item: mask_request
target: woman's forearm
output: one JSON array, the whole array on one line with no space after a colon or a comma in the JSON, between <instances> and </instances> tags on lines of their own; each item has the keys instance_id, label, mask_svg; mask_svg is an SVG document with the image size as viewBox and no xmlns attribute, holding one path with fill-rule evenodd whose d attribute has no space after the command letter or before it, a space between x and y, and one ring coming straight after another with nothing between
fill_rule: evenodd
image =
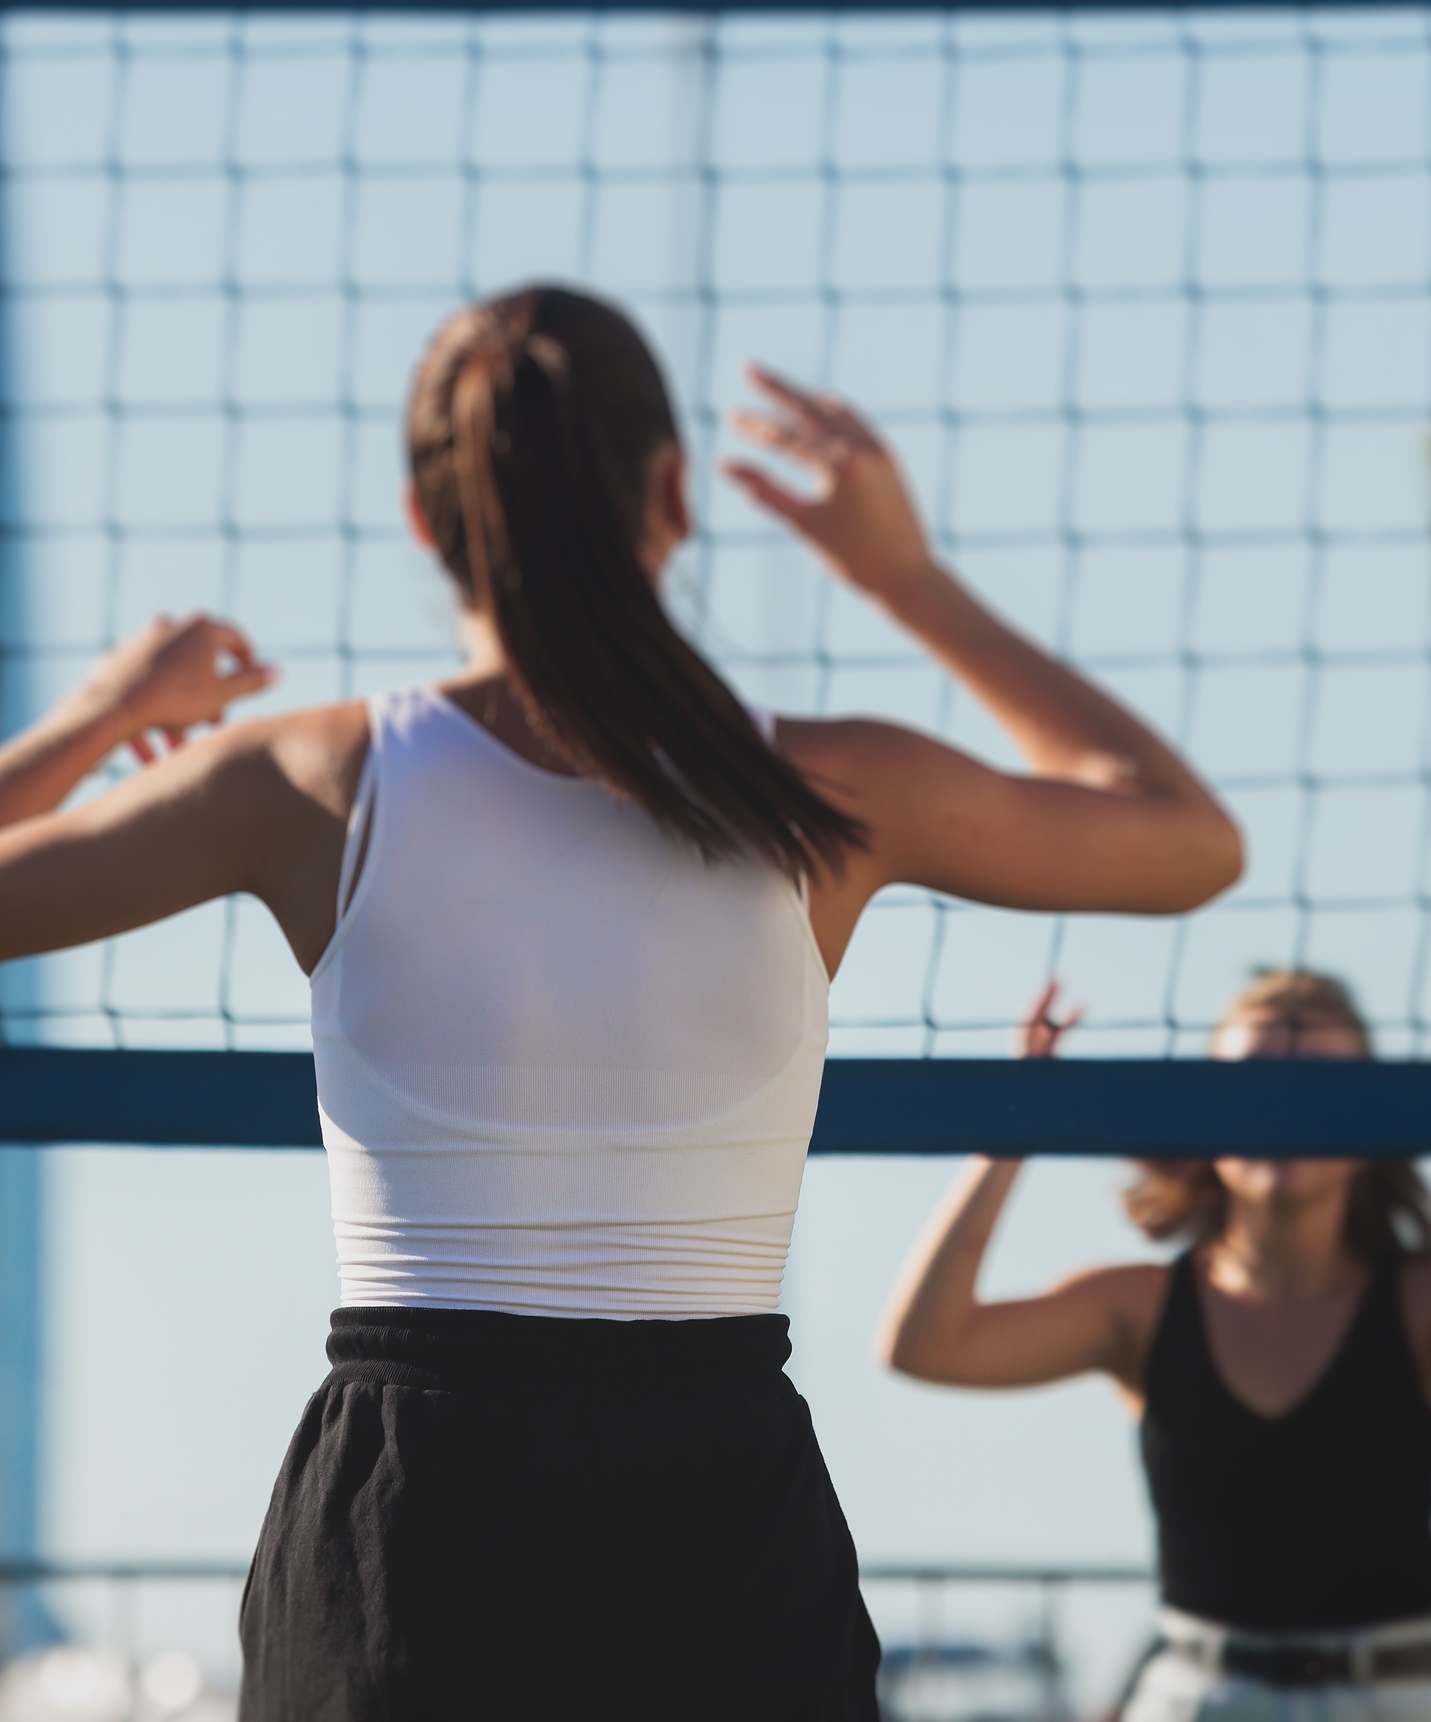
<instances>
[{"instance_id":1,"label":"woman's forearm","mask_svg":"<svg viewBox=\"0 0 1431 1722\"><path fill-rule=\"evenodd\" d=\"M870 593L891 618L920 641L990 712L1007 731L1037 774L1133 794L1207 796L1197 778L1151 731L1121 705L998 618L959 580L931 563L893 576Z\"/></svg>"},{"instance_id":2,"label":"woman's forearm","mask_svg":"<svg viewBox=\"0 0 1431 1722\"><path fill-rule=\"evenodd\" d=\"M81 781L127 739L123 710L99 691L86 686L0 748L0 827L55 809Z\"/></svg>"},{"instance_id":3,"label":"woman's forearm","mask_svg":"<svg viewBox=\"0 0 1431 1722\"><path fill-rule=\"evenodd\" d=\"M277 672L257 661L246 635L229 623L198 614L178 623L162 616L104 656L82 687L0 749L0 828L54 810L89 773L119 747L128 743L145 763L156 757L148 732L161 732L176 747L196 723L219 722L230 701L270 686Z\"/></svg>"},{"instance_id":4,"label":"woman's forearm","mask_svg":"<svg viewBox=\"0 0 1431 1722\"><path fill-rule=\"evenodd\" d=\"M1020 1169L1019 1161L996 1161L975 1156L928 1221L909 1254L889 1298L877 1340L877 1352L888 1366L916 1375L945 1373L970 1318L977 1312L976 1283L991 1235Z\"/></svg>"},{"instance_id":5,"label":"woman's forearm","mask_svg":"<svg viewBox=\"0 0 1431 1722\"><path fill-rule=\"evenodd\" d=\"M753 441L804 464L820 479L819 495L803 498L748 462L731 462L725 471L755 502L786 521L851 585L862 591L919 641L985 705L1012 737L1038 775L1138 796L1178 799L1209 813L1216 805L1193 773L1131 713L993 615L963 584L937 566L898 464L869 426L852 410L757 369L751 378L778 409L772 414L738 413L735 426Z\"/></svg>"}]
</instances>

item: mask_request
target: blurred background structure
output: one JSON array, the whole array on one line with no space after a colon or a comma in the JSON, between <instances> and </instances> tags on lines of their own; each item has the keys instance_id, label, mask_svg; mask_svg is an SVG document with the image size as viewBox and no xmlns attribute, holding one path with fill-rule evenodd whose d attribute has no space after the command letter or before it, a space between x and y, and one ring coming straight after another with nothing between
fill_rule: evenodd
<instances>
[{"instance_id":1,"label":"blurred background structure","mask_svg":"<svg viewBox=\"0 0 1431 1722\"><path fill-rule=\"evenodd\" d=\"M882 712L1008 759L980 712L712 475L748 356L853 396L897 442L945 554L1009 616L1081 662L1180 740L1245 822L1252 867L1228 899L1187 923L1022 916L891 892L870 913L834 986L833 1054L1000 1056L1019 1013L1052 971L1091 1007L1076 1055L1198 1056L1220 1005L1255 963L1307 962L1350 979L1388 1057L1422 1057L1431 1018L1427 420L1431 401L1431 13L1417 6L758 13L6 10L0 17L0 712L10 732L77 680L97 652L159 609L230 612L287 672L256 712L440 674L455 661L450 596L401 529L399 421L407 373L430 328L457 302L534 276L586 282L631 304L666 354L695 459L699 529L671 585L683 621L748 696L784 709ZM318 1376L334 1278L323 1163L317 1156L69 1148L0 1156L0 1556L245 1560L290 1429ZM1128 1429L1097 1383L986 1401L882 1378L868 1350L878 1302L949 1167L875 1160L811 1165L786 1289L795 1362L862 1552L872 1564L1146 1565L1150 1532ZM8 1043L256 1049L307 1045L305 982L260 907L216 904L123 940L0 971L0 1026ZM1040 1166L1021 1190L991 1269L1000 1290L1142 1248L1117 1220L1107 1164ZM1046 1635L1038 1588L950 1586L934 1627L906 1582L870 1587L891 1644L925 1635L1010 1656L1005 1710L1033 1714ZM1147 1590L1074 1586L1061 1619L1062 1704L1106 1701L1148 1630ZM182 1586L156 1586L129 1643L138 1664L180 1646L232 1681L231 1617ZM12 1644L115 1633L100 1592L74 1584L14 1593ZM924 1671L920 1715L956 1714L966 1676Z\"/></svg>"}]
</instances>

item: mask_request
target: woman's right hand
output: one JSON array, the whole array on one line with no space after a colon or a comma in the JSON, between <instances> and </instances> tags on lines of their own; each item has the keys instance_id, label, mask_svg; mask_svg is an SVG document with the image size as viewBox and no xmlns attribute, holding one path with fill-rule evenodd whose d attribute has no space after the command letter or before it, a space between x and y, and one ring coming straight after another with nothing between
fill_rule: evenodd
<instances>
[{"instance_id":1,"label":"woman's right hand","mask_svg":"<svg viewBox=\"0 0 1431 1722\"><path fill-rule=\"evenodd\" d=\"M771 412L737 411L731 418L736 429L751 442L785 456L808 471L817 482L816 495L807 498L779 484L763 468L743 461L725 463L724 472L757 504L788 523L815 548L836 573L875 598L908 579L940 578L921 522L895 457L854 409L833 398L808 392L764 369L752 366L748 376L773 405Z\"/></svg>"},{"instance_id":2,"label":"woman's right hand","mask_svg":"<svg viewBox=\"0 0 1431 1722\"><path fill-rule=\"evenodd\" d=\"M114 743L127 743L144 764L157 757L150 735L161 732L171 747L182 746L190 729L200 723L219 723L233 700L262 691L277 679L277 669L258 660L248 636L231 624L200 613L179 622L161 615L105 656L75 698L77 709L103 712L112 720Z\"/></svg>"},{"instance_id":3,"label":"woman's right hand","mask_svg":"<svg viewBox=\"0 0 1431 1722\"><path fill-rule=\"evenodd\" d=\"M1015 1055L1021 1058L1046 1059L1055 1057L1063 1037L1081 1021L1084 1015L1083 1007L1073 1007L1059 1021L1053 1014L1061 988L1061 982L1051 978L1023 1021L1015 1040Z\"/></svg>"}]
</instances>

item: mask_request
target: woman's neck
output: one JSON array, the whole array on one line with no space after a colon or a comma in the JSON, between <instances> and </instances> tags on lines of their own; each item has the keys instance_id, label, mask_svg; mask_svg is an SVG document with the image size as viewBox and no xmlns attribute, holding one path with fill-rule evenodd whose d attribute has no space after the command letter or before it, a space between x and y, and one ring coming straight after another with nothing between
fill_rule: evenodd
<instances>
[{"instance_id":1,"label":"woman's neck","mask_svg":"<svg viewBox=\"0 0 1431 1722\"><path fill-rule=\"evenodd\" d=\"M1312 1299L1344 1290L1362 1274L1361 1264L1346 1250L1344 1239L1345 1195L1339 1192L1313 1202L1290 1204L1248 1201L1230 1195L1225 1227L1212 1245L1207 1258L1209 1278L1215 1288L1232 1296L1256 1301Z\"/></svg>"},{"instance_id":2,"label":"woman's neck","mask_svg":"<svg viewBox=\"0 0 1431 1722\"><path fill-rule=\"evenodd\" d=\"M529 763L560 777L579 775L569 758L534 718L528 706L511 687L500 642L490 618L478 612L463 611L461 621L461 639L468 659L465 670L439 684L443 693L512 752Z\"/></svg>"},{"instance_id":3,"label":"woman's neck","mask_svg":"<svg viewBox=\"0 0 1431 1722\"><path fill-rule=\"evenodd\" d=\"M504 655L493 617L484 612L464 607L460 610L458 619L459 639L466 663L460 680L479 684L501 675L505 668Z\"/></svg>"}]
</instances>

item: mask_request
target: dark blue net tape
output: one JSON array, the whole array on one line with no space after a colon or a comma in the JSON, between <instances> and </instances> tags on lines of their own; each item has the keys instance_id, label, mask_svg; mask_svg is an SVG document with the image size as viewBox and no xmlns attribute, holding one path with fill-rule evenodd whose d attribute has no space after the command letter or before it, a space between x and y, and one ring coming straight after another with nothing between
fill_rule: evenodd
<instances>
[{"instance_id":1,"label":"dark blue net tape","mask_svg":"<svg viewBox=\"0 0 1431 1722\"><path fill-rule=\"evenodd\" d=\"M848 1059L828 1063L812 1145L816 1154L963 1154L1205 1158L1226 1154L1401 1158L1431 1153L1431 1065L1359 1062L1043 1061ZM309 1054L44 1049L0 1049L0 1142L10 1144L80 1143L164 1146L311 1148L320 1144L313 1062Z\"/></svg>"}]
</instances>

